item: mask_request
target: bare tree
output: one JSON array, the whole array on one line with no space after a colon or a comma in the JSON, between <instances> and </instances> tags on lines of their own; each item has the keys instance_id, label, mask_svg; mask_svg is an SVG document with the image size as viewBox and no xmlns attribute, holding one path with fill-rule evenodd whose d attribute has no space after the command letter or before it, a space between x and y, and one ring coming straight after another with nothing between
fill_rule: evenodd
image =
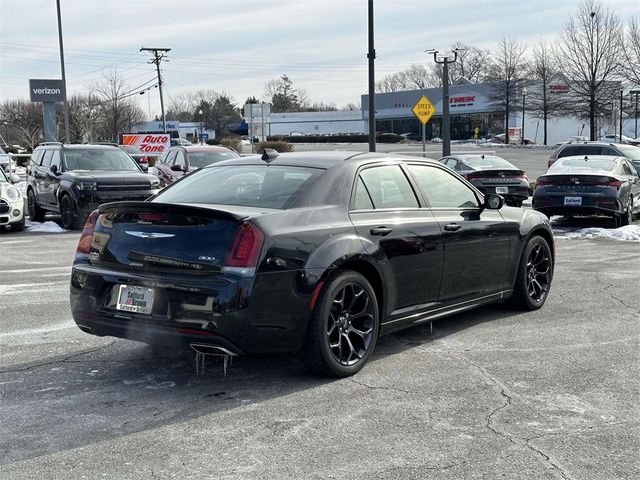
<instances>
[{"instance_id":1,"label":"bare tree","mask_svg":"<svg viewBox=\"0 0 640 480\"><path fill-rule=\"evenodd\" d=\"M68 98L69 112L69 117L70 141L73 143L80 143L84 141L92 141L99 128L99 124L97 112L99 111L98 101L92 95L77 93ZM59 125L59 130L62 130L63 124L62 105L60 105L58 117Z\"/></svg>"},{"instance_id":2,"label":"bare tree","mask_svg":"<svg viewBox=\"0 0 640 480\"><path fill-rule=\"evenodd\" d=\"M138 92L132 91L123 78L119 76L116 70L105 73L102 81L95 83L89 87L90 93L99 101L96 105L102 124L102 129L101 134L105 139L118 140L118 134L129 130L133 124L140 122L145 118L143 111L130 97Z\"/></svg>"},{"instance_id":3,"label":"bare tree","mask_svg":"<svg viewBox=\"0 0 640 480\"><path fill-rule=\"evenodd\" d=\"M42 135L43 125L43 113L41 104L29 102L25 100L8 100L0 104L0 117L11 126L15 136L17 136L20 143L31 149L35 148L40 141Z\"/></svg>"},{"instance_id":4,"label":"bare tree","mask_svg":"<svg viewBox=\"0 0 640 480\"><path fill-rule=\"evenodd\" d=\"M543 120L543 144L547 146L548 138L548 120L550 115L563 112L566 108L566 102L562 100L562 95L557 93L552 93L549 88L553 80L558 74L558 68L556 59L551 48L544 40L540 40L533 51L533 57L529 66L528 76L532 82L528 85L527 106L533 116Z\"/></svg>"},{"instance_id":5,"label":"bare tree","mask_svg":"<svg viewBox=\"0 0 640 480\"><path fill-rule=\"evenodd\" d=\"M605 7L597 0L584 0L576 16L570 19L561 37L557 50L559 64L578 106L582 108L582 114L589 119L591 140L595 140L597 135L596 120L599 115L605 112L613 100L618 89L613 87L610 82L620 69L620 62L624 53L622 26L621 21L617 15Z\"/></svg>"},{"instance_id":6,"label":"bare tree","mask_svg":"<svg viewBox=\"0 0 640 480\"><path fill-rule=\"evenodd\" d=\"M411 64L408 68L400 72L393 73L382 78L376 85L376 91L386 93L412 89L423 89L438 86L439 79L432 72L422 65L415 64Z\"/></svg>"},{"instance_id":7,"label":"bare tree","mask_svg":"<svg viewBox=\"0 0 640 480\"><path fill-rule=\"evenodd\" d=\"M453 83L461 77L465 78L473 83L481 82L488 74L489 57L491 53L489 50L484 50L462 42L457 42L451 45L451 50L458 50L458 54L456 62L449 65L449 84ZM438 86L442 86L443 67L442 64L432 64L432 74L438 78Z\"/></svg>"},{"instance_id":8,"label":"bare tree","mask_svg":"<svg viewBox=\"0 0 640 480\"><path fill-rule=\"evenodd\" d=\"M340 108L340 110L345 111L360 111L361 109L361 103L359 102L352 102L347 104Z\"/></svg>"},{"instance_id":9,"label":"bare tree","mask_svg":"<svg viewBox=\"0 0 640 480\"><path fill-rule=\"evenodd\" d=\"M514 105L517 104L517 96L524 83L524 76L527 66L525 58L526 47L520 43L513 37L503 37L500 42L494 55L494 59L489 66L487 77L494 85L490 95L490 102L495 106L505 111L505 144L509 144L509 132L508 128L509 116Z\"/></svg>"},{"instance_id":10,"label":"bare tree","mask_svg":"<svg viewBox=\"0 0 640 480\"><path fill-rule=\"evenodd\" d=\"M623 68L621 73L626 79L628 81L637 87L640 86L640 16L635 17L631 17L627 26L624 45L623 58Z\"/></svg>"},{"instance_id":11,"label":"bare tree","mask_svg":"<svg viewBox=\"0 0 640 480\"><path fill-rule=\"evenodd\" d=\"M184 92L174 96L170 96L167 105L166 118L184 122L194 121L194 113L196 110L197 101L192 92Z\"/></svg>"}]
</instances>

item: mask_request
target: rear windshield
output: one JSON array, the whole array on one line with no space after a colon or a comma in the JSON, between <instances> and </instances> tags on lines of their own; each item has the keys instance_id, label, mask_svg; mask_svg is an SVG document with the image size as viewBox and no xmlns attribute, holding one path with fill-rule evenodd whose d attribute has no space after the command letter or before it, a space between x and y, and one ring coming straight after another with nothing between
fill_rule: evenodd
<instances>
[{"instance_id":1,"label":"rear windshield","mask_svg":"<svg viewBox=\"0 0 640 480\"><path fill-rule=\"evenodd\" d=\"M499 168L507 169L511 169L515 168L514 166L502 158L495 156L484 156L484 158L480 157L463 157L464 162L474 168L480 169Z\"/></svg>"},{"instance_id":2,"label":"rear windshield","mask_svg":"<svg viewBox=\"0 0 640 480\"><path fill-rule=\"evenodd\" d=\"M613 149L608 146L604 145L572 145L566 147L559 152L558 158L577 155L586 155L590 156L597 155L616 155L616 153Z\"/></svg>"},{"instance_id":3,"label":"rear windshield","mask_svg":"<svg viewBox=\"0 0 640 480\"><path fill-rule=\"evenodd\" d=\"M240 155L234 152L230 151L217 151L215 152L191 152L188 154L189 158L189 163L191 168L201 168L208 165L221 161L239 157Z\"/></svg>"},{"instance_id":4,"label":"rear windshield","mask_svg":"<svg viewBox=\"0 0 640 480\"><path fill-rule=\"evenodd\" d=\"M293 204L324 170L319 168L268 165L231 165L202 169L165 189L153 201L165 203L196 203L232 205L263 208L284 209Z\"/></svg>"},{"instance_id":5,"label":"rear windshield","mask_svg":"<svg viewBox=\"0 0 640 480\"><path fill-rule=\"evenodd\" d=\"M67 170L92 170L115 171L139 171L136 162L126 153L119 148L107 149L85 149L79 148L77 149L69 149L65 150L65 161Z\"/></svg>"},{"instance_id":6,"label":"rear windshield","mask_svg":"<svg viewBox=\"0 0 640 480\"><path fill-rule=\"evenodd\" d=\"M621 152L623 156L634 161L640 161L640 148L635 146L621 145L617 145L616 148Z\"/></svg>"},{"instance_id":7,"label":"rear windshield","mask_svg":"<svg viewBox=\"0 0 640 480\"><path fill-rule=\"evenodd\" d=\"M556 162L549 168L549 172L556 170L566 169L567 167L572 168L585 168L589 169L611 171L615 169L616 165L615 161L607 159L587 159L577 158L575 159L566 159Z\"/></svg>"}]
</instances>

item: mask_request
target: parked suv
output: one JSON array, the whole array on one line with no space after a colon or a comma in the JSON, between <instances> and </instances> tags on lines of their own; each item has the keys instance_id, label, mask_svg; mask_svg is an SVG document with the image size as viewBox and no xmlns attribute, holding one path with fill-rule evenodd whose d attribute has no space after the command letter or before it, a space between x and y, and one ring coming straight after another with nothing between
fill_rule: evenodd
<instances>
[{"instance_id":1,"label":"parked suv","mask_svg":"<svg viewBox=\"0 0 640 480\"><path fill-rule=\"evenodd\" d=\"M640 148L635 146L595 141L586 141L584 142L569 143L562 145L549 156L548 163L548 168L559 158L571 156L586 156L591 157L595 155L622 156L634 161L640 161Z\"/></svg>"},{"instance_id":2,"label":"parked suv","mask_svg":"<svg viewBox=\"0 0 640 480\"><path fill-rule=\"evenodd\" d=\"M100 204L108 202L126 200L143 200L157 193L160 184L157 177L146 174L130 156L117 146L106 145L66 144L51 142L40 145L34 150L28 170L27 187L27 202L29 214L32 221L42 222L47 211L61 213L62 226L66 229L76 229L82 226L88 214Z\"/></svg>"}]
</instances>

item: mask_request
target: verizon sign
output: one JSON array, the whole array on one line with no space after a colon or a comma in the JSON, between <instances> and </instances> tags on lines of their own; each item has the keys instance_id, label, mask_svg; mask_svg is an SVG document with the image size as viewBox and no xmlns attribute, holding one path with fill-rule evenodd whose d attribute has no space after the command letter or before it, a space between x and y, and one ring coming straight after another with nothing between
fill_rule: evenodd
<instances>
[{"instance_id":1,"label":"verizon sign","mask_svg":"<svg viewBox=\"0 0 640 480\"><path fill-rule=\"evenodd\" d=\"M170 134L131 134L127 133L121 135L121 140L122 144L136 147L140 150L145 153L158 155L162 153L170 147Z\"/></svg>"},{"instance_id":2,"label":"verizon sign","mask_svg":"<svg viewBox=\"0 0 640 480\"><path fill-rule=\"evenodd\" d=\"M41 102L45 103L50 102L64 102L64 86L62 80L54 79L29 79L30 97L30 102Z\"/></svg>"}]
</instances>

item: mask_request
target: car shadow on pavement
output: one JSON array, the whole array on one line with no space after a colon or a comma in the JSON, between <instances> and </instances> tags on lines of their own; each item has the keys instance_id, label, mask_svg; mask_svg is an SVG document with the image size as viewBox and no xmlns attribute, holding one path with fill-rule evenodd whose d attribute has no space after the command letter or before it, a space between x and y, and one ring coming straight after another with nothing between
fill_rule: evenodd
<instances>
[{"instance_id":1,"label":"car shadow on pavement","mask_svg":"<svg viewBox=\"0 0 640 480\"><path fill-rule=\"evenodd\" d=\"M161 356L147 345L118 339L101 346L59 359L46 359L42 362L17 365L0 373L0 394L3 404L0 414L0 465L7 464L110 440L169 425L179 424L213 414L224 415L227 411L277 400L281 402L295 401L284 397L311 389L318 389L317 395L327 394L330 383L341 382L340 386L355 386L349 379L339 380L315 376L307 372L294 355L273 355L238 357L229 365L225 376L222 358L205 358L204 372L196 373L195 355L177 355ZM498 306L490 306L434 322L433 329L427 324L382 337L367 368L374 369L377 362L391 362L390 357L417 347L428 348L431 343L463 330L516 315L514 311Z\"/></svg>"}]
</instances>

